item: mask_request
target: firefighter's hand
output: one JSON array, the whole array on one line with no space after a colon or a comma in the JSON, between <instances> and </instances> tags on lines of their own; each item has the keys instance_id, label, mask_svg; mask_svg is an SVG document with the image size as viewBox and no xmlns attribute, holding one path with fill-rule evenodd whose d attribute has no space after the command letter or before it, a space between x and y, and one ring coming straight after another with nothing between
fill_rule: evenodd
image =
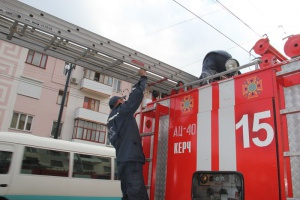
<instances>
[{"instance_id":1,"label":"firefighter's hand","mask_svg":"<svg viewBox=\"0 0 300 200\"><path fill-rule=\"evenodd\" d=\"M139 69L138 74L141 76L146 76L146 71L143 69Z\"/></svg>"}]
</instances>

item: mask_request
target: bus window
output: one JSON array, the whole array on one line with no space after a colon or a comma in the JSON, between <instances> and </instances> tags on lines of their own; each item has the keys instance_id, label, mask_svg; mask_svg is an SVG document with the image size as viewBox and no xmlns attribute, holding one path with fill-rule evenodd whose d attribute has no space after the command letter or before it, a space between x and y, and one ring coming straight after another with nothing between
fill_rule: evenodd
<instances>
[{"instance_id":1,"label":"bus window","mask_svg":"<svg viewBox=\"0 0 300 200\"><path fill-rule=\"evenodd\" d=\"M9 170L10 165L12 156L12 152L4 151L0 150L0 174L7 174Z\"/></svg>"},{"instance_id":2,"label":"bus window","mask_svg":"<svg viewBox=\"0 0 300 200\"><path fill-rule=\"evenodd\" d=\"M242 174L238 172L222 171L198 171L193 174L192 181L192 200L209 200L213 199L230 200L244 200L244 183Z\"/></svg>"},{"instance_id":3,"label":"bus window","mask_svg":"<svg viewBox=\"0 0 300 200\"><path fill-rule=\"evenodd\" d=\"M76 154L75 152L74 157L74 162L73 177L81 178L100 179L105 179L110 180L111 178L111 158L90 155Z\"/></svg>"},{"instance_id":4,"label":"bus window","mask_svg":"<svg viewBox=\"0 0 300 200\"><path fill-rule=\"evenodd\" d=\"M51 176L61 176L66 177L68 176L69 166L69 153L65 152L45 149L39 148L29 147L25 147L21 171L22 174L46 175Z\"/></svg>"}]
</instances>

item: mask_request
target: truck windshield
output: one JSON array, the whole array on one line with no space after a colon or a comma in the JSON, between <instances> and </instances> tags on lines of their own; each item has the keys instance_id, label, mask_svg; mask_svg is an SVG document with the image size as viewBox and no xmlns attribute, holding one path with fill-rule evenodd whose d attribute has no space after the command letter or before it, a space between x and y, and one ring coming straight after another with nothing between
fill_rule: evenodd
<instances>
[{"instance_id":1,"label":"truck windshield","mask_svg":"<svg viewBox=\"0 0 300 200\"><path fill-rule=\"evenodd\" d=\"M243 177L241 173L235 172L230 172L220 171L216 172L208 171L198 171L193 174L192 181L192 200L244 200L244 188Z\"/></svg>"}]
</instances>

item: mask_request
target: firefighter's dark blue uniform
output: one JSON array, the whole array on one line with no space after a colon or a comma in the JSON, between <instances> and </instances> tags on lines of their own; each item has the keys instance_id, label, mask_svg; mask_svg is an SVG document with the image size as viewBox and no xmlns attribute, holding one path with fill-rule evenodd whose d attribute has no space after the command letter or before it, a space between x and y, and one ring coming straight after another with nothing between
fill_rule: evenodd
<instances>
[{"instance_id":1,"label":"firefighter's dark blue uniform","mask_svg":"<svg viewBox=\"0 0 300 200\"><path fill-rule=\"evenodd\" d=\"M136 120L133 115L138 108L142 101L144 95L143 94L146 86L147 78L146 76L142 76L139 81L139 82L134 85L130 94L128 100L114 108L113 107L108 119L107 127L108 129L108 136L111 143L116 149L116 154L118 169L118 174L121 180L121 187L123 195L123 200L148 200L148 196L146 188L144 182L142 171L142 167L145 162L145 157L142 148L140 135Z\"/></svg>"}]
</instances>

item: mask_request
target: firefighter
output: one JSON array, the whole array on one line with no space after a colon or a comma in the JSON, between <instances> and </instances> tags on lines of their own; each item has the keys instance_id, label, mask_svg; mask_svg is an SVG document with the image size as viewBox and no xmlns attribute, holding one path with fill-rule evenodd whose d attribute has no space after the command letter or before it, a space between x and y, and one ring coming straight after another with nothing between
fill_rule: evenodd
<instances>
[{"instance_id":1,"label":"firefighter","mask_svg":"<svg viewBox=\"0 0 300 200\"><path fill-rule=\"evenodd\" d=\"M199 79L202 79L215 74L226 71L226 69L225 64L227 60L232 58L232 57L228 52L221 50L215 50L217 51L212 51L206 54L203 61L202 72ZM222 79L219 77L217 78L212 79L214 80L208 80L201 83L200 84L200 85L204 85L209 83L212 81ZM227 74L228 75L223 77L226 77L224 78L233 76L235 74ZM239 65L238 61L234 60L238 63L236 64Z\"/></svg>"},{"instance_id":2,"label":"firefighter","mask_svg":"<svg viewBox=\"0 0 300 200\"><path fill-rule=\"evenodd\" d=\"M118 170L118 175L121 181L121 188L123 195L122 200L149 200L143 176L142 168L145 161L145 157L142 148L140 135L136 120L133 115L141 103L143 98L143 93L145 89L147 80L146 71L141 68L138 72L141 77L139 81L134 85L127 101L122 97L113 96L109 101L109 105L111 109L111 113L109 114L107 126L108 130L108 136L111 143L116 148L116 154Z\"/></svg>"}]
</instances>

